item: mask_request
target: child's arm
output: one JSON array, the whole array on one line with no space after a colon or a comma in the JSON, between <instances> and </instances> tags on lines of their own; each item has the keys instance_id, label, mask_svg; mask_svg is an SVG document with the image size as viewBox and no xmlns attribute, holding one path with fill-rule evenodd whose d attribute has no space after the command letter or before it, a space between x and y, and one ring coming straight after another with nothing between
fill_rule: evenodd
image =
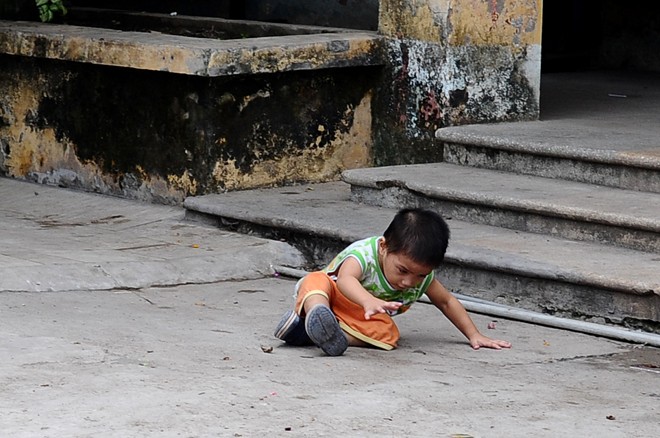
<instances>
[{"instance_id":1,"label":"child's arm","mask_svg":"<svg viewBox=\"0 0 660 438\"><path fill-rule=\"evenodd\" d=\"M362 269L358 261L349 256L342 264L337 274L337 286L342 293L349 299L363 308L365 312L365 319L369 320L371 316L380 313L386 313L390 311L394 312L403 304L399 302L390 302L382 300L374 296L366 290L362 286L359 280L362 274Z\"/></svg>"},{"instance_id":2,"label":"child's arm","mask_svg":"<svg viewBox=\"0 0 660 438\"><path fill-rule=\"evenodd\" d=\"M472 348L477 349L484 347L496 349L506 348L510 348L511 344L506 341L491 339L481 334L462 305L441 283L434 279L426 293L433 304L464 334L471 344Z\"/></svg>"}]
</instances>

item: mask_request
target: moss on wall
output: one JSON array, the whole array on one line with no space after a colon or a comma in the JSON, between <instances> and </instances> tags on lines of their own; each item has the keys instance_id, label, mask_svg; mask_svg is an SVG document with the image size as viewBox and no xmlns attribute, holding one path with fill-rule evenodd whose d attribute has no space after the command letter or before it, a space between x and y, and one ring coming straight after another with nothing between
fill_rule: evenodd
<instances>
[{"instance_id":1,"label":"moss on wall","mask_svg":"<svg viewBox=\"0 0 660 438\"><path fill-rule=\"evenodd\" d=\"M2 63L8 67L0 71L0 86L9 92L0 98L0 141L4 149L1 169L6 175L136 198L179 203L186 195L301 181L321 181L335 178L342 169L371 165L371 91L375 71L369 68L331 70L212 79L84 64L2 56Z\"/></svg>"}]
</instances>

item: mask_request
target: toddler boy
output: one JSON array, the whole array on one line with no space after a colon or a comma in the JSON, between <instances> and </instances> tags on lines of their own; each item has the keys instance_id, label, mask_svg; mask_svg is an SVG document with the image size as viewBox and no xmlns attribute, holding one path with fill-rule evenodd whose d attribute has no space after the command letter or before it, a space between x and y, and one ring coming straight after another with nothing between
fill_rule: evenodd
<instances>
[{"instance_id":1,"label":"toddler boy","mask_svg":"<svg viewBox=\"0 0 660 438\"><path fill-rule=\"evenodd\" d=\"M474 349L485 347L497 349L512 347L509 342L489 338L481 334L461 304L434 276L434 271L442 262L448 245L449 229L443 218L435 212L421 209L403 209L398 212L382 236L372 237L355 242L339 253L324 270L308 274L296 284L297 297L294 309L285 313L275 331L275 336L292 345L317 345L329 356L341 356L349 346L369 346L389 350L396 348L400 333L391 316L403 313L425 293L431 301L464 335Z\"/></svg>"}]
</instances>

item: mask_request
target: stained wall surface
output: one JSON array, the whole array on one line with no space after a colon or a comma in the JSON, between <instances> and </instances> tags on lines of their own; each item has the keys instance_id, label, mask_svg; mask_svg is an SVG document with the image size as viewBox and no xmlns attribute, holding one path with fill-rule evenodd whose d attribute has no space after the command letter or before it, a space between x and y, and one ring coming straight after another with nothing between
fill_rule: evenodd
<instances>
[{"instance_id":1,"label":"stained wall surface","mask_svg":"<svg viewBox=\"0 0 660 438\"><path fill-rule=\"evenodd\" d=\"M538 118L540 68L541 0L381 0L378 11L371 0L365 4L372 15L378 12L379 36L343 36L311 46L306 35L288 46L271 46L268 51L249 39L236 40L236 48L194 40L187 49L163 35L152 46L136 46L134 36L119 36L117 44L73 28L73 36L60 38L46 33L0 39L5 55L0 55L0 175L160 202L177 203L189 195L306 181L313 182L336 179L343 169L376 165L442 161L442 149L434 142L434 130L448 125ZM339 8L356 10L358 1L348 1ZM102 65L110 52L116 54L109 65ZM272 1L267 3L282 9L284 2ZM145 58L151 62L135 69Z\"/></svg>"},{"instance_id":2,"label":"stained wall surface","mask_svg":"<svg viewBox=\"0 0 660 438\"><path fill-rule=\"evenodd\" d=\"M376 139L378 164L390 164L439 160L438 149L433 143L433 133L440 127L460 124L535 119L539 116L542 0L380 0L379 30L387 39L386 50L388 68L381 83L376 104L377 133L382 134Z\"/></svg>"},{"instance_id":3,"label":"stained wall surface","mask_svg":"<svg viewBox=\"0 0 660 438\"><path fill-rule=\"evenodd\" d=\"M321 181L334 178L344 169L371 165L371 121L372 79L368 70L345 69L328 72L301 72L233 77L207 78L148 71L4 55L0 57L0 82L3 94L0 98L0 175L159 202L176 203L188 195L304 181Z\"/></svg>"}]
</instances>

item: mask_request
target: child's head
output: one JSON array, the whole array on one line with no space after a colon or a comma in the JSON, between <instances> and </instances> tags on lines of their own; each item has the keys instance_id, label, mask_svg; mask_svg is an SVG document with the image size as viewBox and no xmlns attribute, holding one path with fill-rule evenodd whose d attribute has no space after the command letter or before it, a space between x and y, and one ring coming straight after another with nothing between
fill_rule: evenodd
<instances>
[{"instance_id":1,"label":"child's head","mask_svg":"<svg viewBox=\"0 0 660 438\"><path fill-rule=\"evenodd\" d=\"M442 217L433 211L415 208L401 209L396 215L384 233L385 244L389 253L403 255L422 265L435 268L441 264L447 248L450 235L448 225Z\"/></svg>"}]
</instances>

